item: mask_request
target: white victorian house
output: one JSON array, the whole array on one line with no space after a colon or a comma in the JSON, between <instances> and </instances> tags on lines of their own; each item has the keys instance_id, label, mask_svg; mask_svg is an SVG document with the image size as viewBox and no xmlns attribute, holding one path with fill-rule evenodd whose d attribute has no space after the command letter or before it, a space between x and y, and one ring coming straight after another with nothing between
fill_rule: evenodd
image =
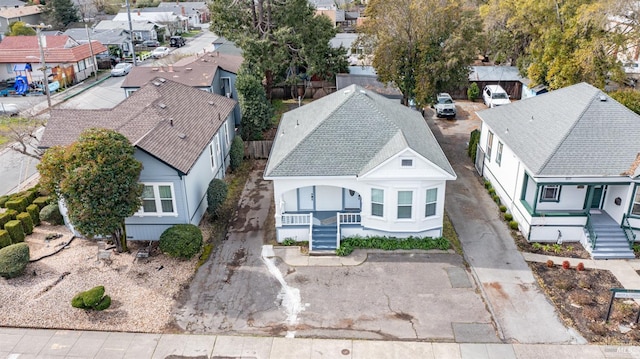
<instances>
[{"instance_id":1,"label":"white victorian house","mask_svg":"<svg viewBox=\"0 0 640 359\"><path fill-rule=\"evenodd\" d=\"M640 228L640 142L640 117L598 89L584 82L575 85L500 107L477 112L482 126L476 161L476 167L483 176L491 182L502 202L517 221L524 236L531 242L549 242L580 241L595 258L634 258L630 249Z\"/></svg>"},{"instance_id":2,"label":"white victorian house","mask_svg":"<svg viewBox=\"0 0 640 359\"><path fill-rule=\"evenodd\" d=\"M273 181L276 213L275 218L278 243L288 238L300 241L309 240L311 250L334 250L339 247L341 238L356 235L376 235L397 237L422 236L438 237L442 235L446 181L456 179L456 175L435 138L420 113L358 86L353 85L286 113L282 117L264 174L265 179Z\"/></svg>"}]
</instances>

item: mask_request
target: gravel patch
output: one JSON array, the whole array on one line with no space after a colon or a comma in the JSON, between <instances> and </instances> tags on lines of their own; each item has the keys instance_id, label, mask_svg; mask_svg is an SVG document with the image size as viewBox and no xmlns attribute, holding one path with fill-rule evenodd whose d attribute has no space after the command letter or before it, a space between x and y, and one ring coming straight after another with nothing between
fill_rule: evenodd
<instances>
[{"instance_id":1,"label":"gravel patch","mask_svg":"<svg viewBox=\"0 0 640 359\"><path fill-rule=\"evenodd\" d=\"M64 247L61 251L49 257L29 263L23 275L13 279L0 278L0 326L19 327L161 333L171 331L173 319L172 311L180 292L190 281L195 272L197 258L187 261L179 260L162 255L157 248L152 248L149 258L136 258L137 249L142 248L142 243L129 242L130 252L119 254L111 250L110 259L98 259L98 242L79 238L72 239L72 234L63 226L40 225L27 237L32 261ZM107 293L112 299L112 306L103 312L87 311L71 307L70 301L75 294L103 284ZM48 233L61 233L62 237L51 240L45 240Z\"/></svg>"}]
</instances>

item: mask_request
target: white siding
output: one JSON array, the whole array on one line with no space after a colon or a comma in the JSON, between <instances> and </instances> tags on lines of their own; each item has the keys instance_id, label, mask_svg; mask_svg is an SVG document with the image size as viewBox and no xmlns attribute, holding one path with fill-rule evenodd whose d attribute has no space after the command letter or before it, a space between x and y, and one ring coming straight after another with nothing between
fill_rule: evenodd
<instances>
[{"instance_id":1,"label":"white siding","mask_svg":"<svg viewBox=\"0 0 640 359\"><path fill-rule=\"evenodd\" d=\"M342 188L333 186L316 186L316 192L315 196L316 204L316 211L339 211L343 209L342 202Z\"/></svg>"}]
</instances>

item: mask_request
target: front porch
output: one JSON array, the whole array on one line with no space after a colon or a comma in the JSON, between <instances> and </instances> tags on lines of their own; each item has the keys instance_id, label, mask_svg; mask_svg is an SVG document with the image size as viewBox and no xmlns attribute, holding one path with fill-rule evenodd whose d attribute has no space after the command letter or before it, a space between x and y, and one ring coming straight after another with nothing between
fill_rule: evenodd
<instances>
[{"instance_id":1,"label":"front porch","mask_svg":"<svg viewBox=\"0 0 640 359\"><path fill-rule=\"evenodd\" d=\"M354 229L361 228L361 215L359 211L340 212L328 211L313 211L306 213L282 213L281 218L282 226L277 229L279 239L295 238L298 241L309 240L309 247L311 252L333 251L340 247L340 241L346 228Z\"/></svg>"}]
</instances>

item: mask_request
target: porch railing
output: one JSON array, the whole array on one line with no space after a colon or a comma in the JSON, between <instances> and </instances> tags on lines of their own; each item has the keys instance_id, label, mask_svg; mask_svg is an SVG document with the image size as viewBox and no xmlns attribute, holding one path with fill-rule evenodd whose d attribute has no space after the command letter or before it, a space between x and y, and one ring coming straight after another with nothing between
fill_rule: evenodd
<instances>
[{"instance_id":1,"label":"porch railing","mask_svg":"<svg viewBox=\"0 0 640 359\"><path fill-rule=\"evenodd\" d=\"M310 214L305 213L303 214L282 214L281 218L282 222L282 225L308 225L313 222L312 221L313 216Z\"/></svg>"},{"instance_id":2,"label":"porch railing","mask_svg":"<svg viewBox=\"0 0 640 359\"><path fill-rule=\"evenodd\" d=\"M594 232L593 227L591 221L591 215L588 211L587 214L587 218L585 226L585 230L587 231L590 244L592 249L595 249L597 241L597 234Z\"/></svg>"},{"instance_id":3,"label":"porch railing","mask_svg":"<svg viewBox=\"0 0 640 359\"><path fill-rule=\"evenodd\" d=\"M622 222L621 227L622 228L627 240L629 247L629 249L633 249L633 245L635 241L636 237L636 236L631 227L628 218L627 214L623 214Z\"/></svg>"},{"instance_id":4,"label":"porch railing","mask_svg":"<svg viewBox=\"0 0 640 359\"><path fill-rule=\"evenodd\" d=\"M307 216L309 224L309 249L312 249L313 247L313 213L309 213Z\"/></svg>"},{"instance_id":5,"label":"porch railing","mask_svg":"<svg viewBox=\"0 0 640 359\"><path fill-rule=\"evenodd\" d=\"M338 221L338 223L347 224L360 224L361 222L361 217L360 213L337 213Z\"/></svg>"}]
</instances>

